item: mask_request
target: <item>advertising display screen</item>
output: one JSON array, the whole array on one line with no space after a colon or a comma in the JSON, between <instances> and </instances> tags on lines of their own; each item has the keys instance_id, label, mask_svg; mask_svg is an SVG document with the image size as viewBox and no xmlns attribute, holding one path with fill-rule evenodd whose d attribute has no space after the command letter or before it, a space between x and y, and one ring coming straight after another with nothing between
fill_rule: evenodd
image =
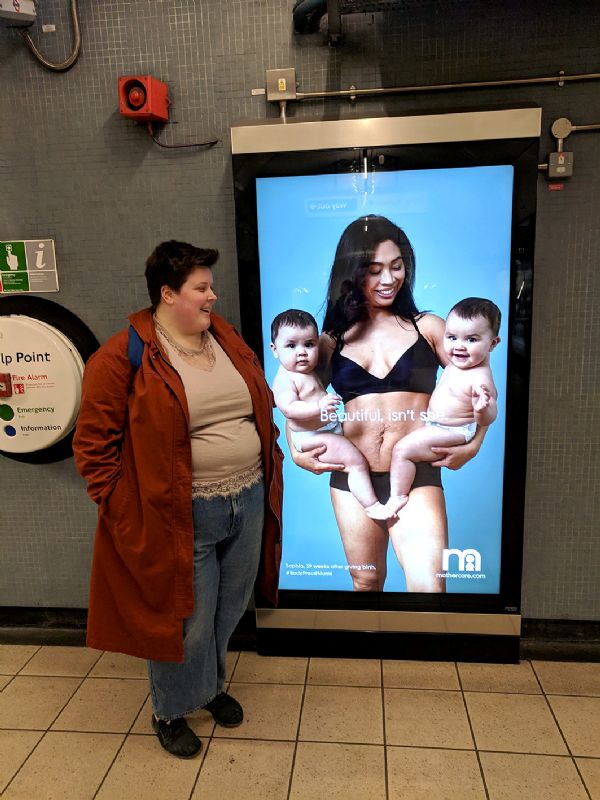
<instances>
[{"instance_id":1,"label":"advertising display screen","mask_svg":"<svg viewBox=\"0 0 600 800\"><path fill-rule=\"evenodd\" d=\"M510 256L514 170L510 164L497 166L265 178L256 181L264 365L268 382L272 386L281 363L270 350L272 320L287 309L301 309L312 314L322 332L329 280L338 243L350 223L368 226L372 217L382 217L403 230L414 252L414 298L417 310L445 319L455 303L468 297L486 298L499 308L503 320L507 320L510 288ZM477 455L459 470L443 470L442 480L448 525L448 543L442 547L435 568L439 584L448 592L493 594L499 592L500 576L507 356L505 323L500 326L498 345L481 355L489 366L487 383L497 391L497 414ZM332 506L328 475L316 475L294 464L284 434L279 439L285 453L284 472L285 495L283 556L280 584L281 589L352 591L351 570L375 571L379 566L372 563L349 565ZM411 429L422 426L433 413L411 404L412 397L390 379L388 384L393 393L392 406L383 392L365 407L350 401L348 409L341 403L336 414L341 421L361 428L360 437L377 439L398 421L413 421ZM387 573L383 591L406 592L406 577L392 545L387 550ZM482 381L482 369L478 361L475 368L455 369L456 391L463 391L461 378ZM420 325L417 315L415 337L429 330L425 317ZM276 408L276 423L285 432L286 417ZM321 413L322 425L328 421L328 412ZM392 277L386 294L395 290ZM442 366L433 374L439 382ZM376 384L366 389L382 391Z\"/></svg>"},{"instance_id":2,"label":"advertising display screen","mask_svg":"<svg viewBox=\"0 0 600 800\"><path fill-rule=\"evenodd\" d=\"M258 614L263 647L301 652L299 630L307 629L306 652L314 650L314 630L417 630L443 634L452 630L485 635L495 625L511 640L519 622L499 619L519 612L526 454L533 250L540 110L519 109L507 111L299 124L240 127L232 138L242 333L261 359L276 402L274 413L284 457L284 505L279 607ZM348 617L350 610L375 616Z\"/></svg>"}]
</instances>

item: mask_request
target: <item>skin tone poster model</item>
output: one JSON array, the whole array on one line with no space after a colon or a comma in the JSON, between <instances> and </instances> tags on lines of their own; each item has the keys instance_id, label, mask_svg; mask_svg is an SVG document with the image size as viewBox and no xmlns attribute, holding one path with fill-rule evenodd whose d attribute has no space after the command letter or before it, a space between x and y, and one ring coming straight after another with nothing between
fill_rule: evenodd
<instances>
[{"instance_id":1,"label":"skin tone poster model","mask_svg":"<svg viewBox=\"0 0 600 800\"><path fill-rule=\"evenodd\" d=\"M344 401L347 417L343 425L344 436L364 455L385 502L389 501L392 452L399 441L422 426L421 413L427 411L439 364L446 365L448 360L444 347L445 322L435 315L419 313L412 296L414 273L412 246L402 230L384 217L373 216L355 221L345 230L338 245L330 278L326 312L320 344L323 371L327 371L334 390ZM345 472L333 471L330 483L333 507L355 591L382 591L385 582L387 549L390 541L406 577L408 592L443 592L445 580L436 576L441 572L441 552L447 545L447 521L439 468L421 461L402 513L383 522L371 519L349 489ZM484 435L480 429L468 444L454 446L450 455L456 468L476 455ZM307 470L319 471L324 466L315 463L326 450L300 454L292 448L293 461Z\"/></svg>"}]
</instances>

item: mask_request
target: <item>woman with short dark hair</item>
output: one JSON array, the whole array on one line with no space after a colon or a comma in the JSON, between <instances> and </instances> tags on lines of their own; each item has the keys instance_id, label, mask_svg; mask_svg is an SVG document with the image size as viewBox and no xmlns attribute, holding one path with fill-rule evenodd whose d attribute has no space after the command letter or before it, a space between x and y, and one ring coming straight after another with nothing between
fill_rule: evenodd
<instances>
[{"instance_id":1,"label":"woman with short dark hair","mask_svg":"<svg viewBox=\"0 0 600 800\"><path fill-rule=\"evenodd\" d=\"M258 569L258 589L265 603L275 603L281 547L281 456L272 419L272 396L257 358L230 324L214 313L213 268L219 252L176 241L160 243L147 261L146 278L152 307L130 315L130 327L113 336L89 359L84 376L82 403L74 441L76 463L99 510L91 582L87 645L147 659L153 710L152 724L163 748L176 757L189 758L199 753L202 743L183 718L200 707L209 710L217 723L231 728L243 722L243 708L224 690L227 643L247 605Z\"/></svg>"}]
</instances>

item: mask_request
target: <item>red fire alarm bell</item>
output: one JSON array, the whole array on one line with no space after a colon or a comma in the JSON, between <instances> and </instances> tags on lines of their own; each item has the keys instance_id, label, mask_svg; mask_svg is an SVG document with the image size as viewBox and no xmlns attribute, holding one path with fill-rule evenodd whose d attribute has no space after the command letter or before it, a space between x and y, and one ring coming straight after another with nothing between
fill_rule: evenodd
<instances>
[{"instance_id":1,"label":"red fire alarm bell","mask_svg":"<svg viewBox=\"0 0 600 800\"><path fill-rule=\"evenodd\" d=\"M168 109L170 104L167 85L149 75L144 76L123 76L118 78L119 102L119 111L123 116L140 121L156 121L167 122L169 117Z\"/></svg>"}]
</instances>

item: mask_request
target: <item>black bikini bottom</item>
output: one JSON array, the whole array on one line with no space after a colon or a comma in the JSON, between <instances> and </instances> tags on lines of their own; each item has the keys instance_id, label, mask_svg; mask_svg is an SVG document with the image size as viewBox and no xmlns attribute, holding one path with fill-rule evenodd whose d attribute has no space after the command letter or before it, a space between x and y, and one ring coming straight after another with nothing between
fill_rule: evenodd
<instances>
[{"instance_id":1,"label":"black bikini bottom","mask_svg":"<svg viewBox=\"0 0 600 800\"><path fill-rule=\"evenodd\" d=\"M435 467L431 464L427 462L418 462L416 465L416 472L415 479L411 488L417 488L425 486L434 486L442 488L441 473L440 467ZM370 475L374 490L378 500L383 503L388 501L390 494L390 476L389 472L371 472ZM333 471L330 477L330 487L345 491L350 491L348 484L348 475L343 472Z\"/></svg>"}]
</instances>

